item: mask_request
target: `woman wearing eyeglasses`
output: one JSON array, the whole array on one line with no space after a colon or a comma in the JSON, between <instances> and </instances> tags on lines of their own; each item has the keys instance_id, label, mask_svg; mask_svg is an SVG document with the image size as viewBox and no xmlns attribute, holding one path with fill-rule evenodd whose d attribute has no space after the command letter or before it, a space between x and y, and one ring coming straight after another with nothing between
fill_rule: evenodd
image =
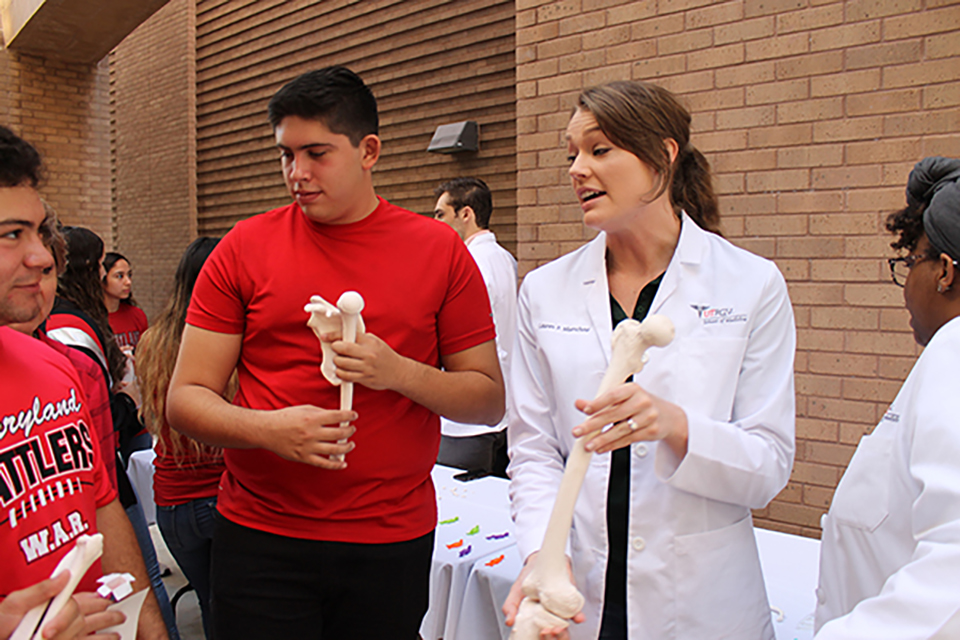
<instances>
[{"instance_id":1,"label":"woman wearing eyeglasses","mask_svg":"<svg viewBox=\"0 0 960 640\"><path fill-rule=\"evenodd\" d=\"M899 640L960 637L960 384L960 268L960 160L929 156L915 166L907 182L907 207L887 218L887 230L900 235L891 246L908 254L889 261L894 281L904 288L904 299L916 341L926 347L895 399L872 434L861 441L837 490L823 525L815 640L895 638Z\"/></svg>"}]
</instances>

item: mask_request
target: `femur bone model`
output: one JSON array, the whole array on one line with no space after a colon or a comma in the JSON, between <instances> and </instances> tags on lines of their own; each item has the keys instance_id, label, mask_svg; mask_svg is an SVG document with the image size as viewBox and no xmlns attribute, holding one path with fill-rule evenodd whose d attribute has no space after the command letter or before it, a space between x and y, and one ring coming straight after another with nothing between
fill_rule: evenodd
<instances>
[{"instance_id":1,"label":"femur bone model","mask_svg":"<svg viewBox=\"0 0 960 640\"><path fill-rule=\"evenodd\" d=\"M533 561L533 566L522 585L524 595L510 636L511 640L538 640L542 629L567 627L570 620L583 608L584 598L571 581L565 554L565 548L573 517L574 509L591 457L585 446L598 432L578 437L568 458L541 548ZM612 333L610 362L595 397L599 397L642 369L647 360L646 350L651 346L664 347L674 339L674 326L666 316L652 315L641 323L632 319L623 320Z\"/></svg>"}]
</instances>

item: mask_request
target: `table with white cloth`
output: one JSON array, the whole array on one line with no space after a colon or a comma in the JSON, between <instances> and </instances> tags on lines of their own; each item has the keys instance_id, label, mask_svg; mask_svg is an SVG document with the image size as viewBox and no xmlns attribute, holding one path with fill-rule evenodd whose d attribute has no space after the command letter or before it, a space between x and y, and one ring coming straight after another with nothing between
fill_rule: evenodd
<instances>
[{"instance_id":1,"label":"table with white cloth","mask_svg":"<svg viewBox=\"0 0 960 640\"><path fill-rule=\"evenodd\" d=\"M431 570L429 608L421 624L420 634L424 640L489 640L509 637L501 607L522 565L516 545L515 533L509 510L508 481L499 478L487 477L465 482L452 478L461 471L438 465L432 471L439 511ZM754 528L777 640L810 640L813 636L813 612L815 608L820 544L819 540ZM153 514L153 450L146 450L131 455L129 475L139 494L146 513Z\"/></svg>"},{"instance_id":2,"label":"table with white cloth","mask_svg":"<svg viewBox=\"0 0 960 640\"><path fill-rule=\"evenodd\" d=\"M156 511L154 499L153 482L155 451L151 448L134 452L130 456L127 472L128 477L136 492L148 525L154 524L156 520Z\"/></svg>"},{"instance_id":3,"label":"table with white cloth","mask_svg":"<svg viewBox=\"0 0 960 640\"><path fill-rule=\"evenodd\" d=\"M469 578L478 558L495 558L509 549L515 549L514 529L509 510L508 481L490 477L463 482L452 478L462 470L436 465L432 473L438 504L438 524L435 535L435 545L431 569L429 609L421 624L420 635L424 640L453 639L463 607L462 600Z\"/></svg>"},{"instance_id":4,"label":"table with white cloth","mask_svg":"<svg viewBox=\"0 0 960 640\"><path fill-rule=\"evenodd\" d=\"M756 528L754 528L777 640L810 640L813 636L813 615L816 604L815 590L818 578L819 540ZM509 628L505 625L501 607L522 566L518 550L513 546L501 552L476 560L466 585L458 621L454 634L445 636L446 640L488 640L509 637Z\"/></svg>"}]
</instances>

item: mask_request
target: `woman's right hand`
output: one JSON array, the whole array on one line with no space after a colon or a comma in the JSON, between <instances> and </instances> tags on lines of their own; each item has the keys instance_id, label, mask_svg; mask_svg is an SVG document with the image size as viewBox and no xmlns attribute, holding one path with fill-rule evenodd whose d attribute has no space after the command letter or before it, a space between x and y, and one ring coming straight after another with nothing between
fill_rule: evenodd
<instances>
[{"instance_id":1,"label":"woman's right hand","mask_svg":"<svg viewBox=\"0 0 960 640\"><path fill-rule=\"evenodd\" d=\"M502 607L507 626L513 627L521 603L525 596L522 589L523 582L531 572L538 552L534 552L528 556L519 575L511 587L509 594ZM569 640L569 634L566 628L542 629L540 636L543 640ZM585 614L578 612L571 621L579 624L586 620ZM572 568L569 575L572 583L573 581Z\"/></svg>"}]
</instances>

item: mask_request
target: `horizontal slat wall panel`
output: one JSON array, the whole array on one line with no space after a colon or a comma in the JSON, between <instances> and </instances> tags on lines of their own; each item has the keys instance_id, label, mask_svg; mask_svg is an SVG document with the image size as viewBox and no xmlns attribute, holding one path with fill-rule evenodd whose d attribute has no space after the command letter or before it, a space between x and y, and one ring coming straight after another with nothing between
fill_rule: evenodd
<instances>
[{"instance_id":1,"label":"horizontal slat wall panel","mask_svg":"<svg viewBox=\"0 0 960 640\"><path fill-rule=\"evenodd\" d=\"M378 193L394 203L420 213L431 213L434 204L433 189L441 182L460 175L475 175L487 181L493 191L495 210L491 225L502 243L516 253L516 151L515 32L514 3L494 0L400 2L396 0L311 2L301 1L199 0L197 10L197 166L198 224L200 233L222 235L237 221L290 201L282 184L272 133L266 121L266 102L280 86L300 73L331 64L344 64L360 74L378 97L384 152L373 174ZM477 120L481 130L481 152L446 155L425 152L436 126L464 120Z\"/></svg>"}]
</instances>

